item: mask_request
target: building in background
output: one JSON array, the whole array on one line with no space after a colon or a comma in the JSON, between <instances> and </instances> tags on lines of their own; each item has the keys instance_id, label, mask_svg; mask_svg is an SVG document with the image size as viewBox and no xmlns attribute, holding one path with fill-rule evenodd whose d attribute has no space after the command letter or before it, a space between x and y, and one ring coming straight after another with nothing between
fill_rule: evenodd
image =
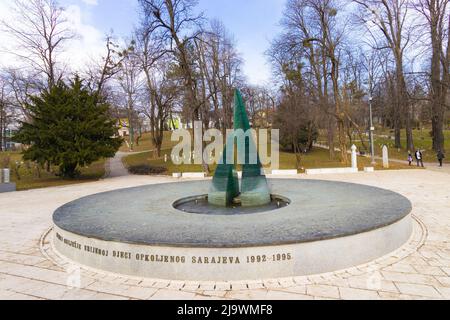
<instances>
[{"instance_id":1,"label":"building in background","mask_svg":"<svg viewBox=\"0 0 450 320\"><path fill-rule=\"evenodd\" d=\"M128 118L120 118L122 119L118 119L117 123L118 129L118 135L123 138L126 137L128 137L130 134L130 123Z\"/></svg>"},{"instance_id":2,"label":"building in background","mask_svg":"<svg viewBox=\"0 0 450 320\"><path fill-rule=\"evenodd\" d=\"M14 128L8 127L10 128L5 128L2 135L1 144L1 150L4 151L15 151L20 150L22 146L21 144L14 141L14 134L18 131Z\"/></svg>"}]
</instances>

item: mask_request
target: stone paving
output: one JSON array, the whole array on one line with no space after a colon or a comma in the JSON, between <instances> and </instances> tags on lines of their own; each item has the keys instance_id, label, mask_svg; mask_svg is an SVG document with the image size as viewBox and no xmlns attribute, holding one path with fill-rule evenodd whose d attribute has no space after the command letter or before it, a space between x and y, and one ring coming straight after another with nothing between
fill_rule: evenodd
<instances>
[{"instance_id":1,"label":"stone paving","mask_svg":"<svg viewBox=\"0 0 450 320\"><path fill-rule=\"evenodd\" d=\"M152 184L174 182L173 178L159 177L122 177L86 184L20 192L0 195L0 299L12 300L17 299L162 299L231 299L290 299L294 300L327 299L450 299L450 178L448 170L406 170L342 175L331 175L315 177L300 176L299 179L318 179L359 183L393 190L409 198L413 204L414 232L410 241L396 252L368 264L333 273L304 277L243 282L219 283L165 281L154 279L141 279L103 273L88 269L82 269L57 256L50 246L49 240L53 211L61 205L86 195L123 188Z\"/></svg>"},{"instance_id":2,"label":"stone paving","mask_svg":"<svg viewBox=\"0 0 450 320\"><path fill-rule=\"evenodd\" d=\"M134 153L117 152L114 158L112 158L108 159L106 167L106 172L105 177L110 178L115 178L120 177L129 176L129 173L123 163L123 158L129 155L133 154Z\"/></svg>"}]
</instances>

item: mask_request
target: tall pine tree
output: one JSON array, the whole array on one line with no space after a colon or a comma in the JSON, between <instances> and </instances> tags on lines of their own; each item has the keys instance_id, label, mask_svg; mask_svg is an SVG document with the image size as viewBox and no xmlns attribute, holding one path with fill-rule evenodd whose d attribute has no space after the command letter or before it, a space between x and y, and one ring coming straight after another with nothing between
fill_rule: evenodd
<instances>
[{"instance_id":1,"label":"tall pine tree","mask_svg":"<svg viewBox=\"0 0 450 320\"><path fill-rule=\"evenodd\" d=\"M40 96L31 98L31 103L27 106L32 115L31 121L23 124L14 139L29 147L24 152L24 159L35 161L41 164L45 163L59 166L61 176L65 178L74 178L78 173L77 167L89 165L102 158L113 157L122 143L122 139L114 137L117 133L116 122L109 114L109 105L105 103L98 103L98 96L85 87L78 76L67 86L62 80L48 91L44 91Z\"/></svg>"}]
</instances>

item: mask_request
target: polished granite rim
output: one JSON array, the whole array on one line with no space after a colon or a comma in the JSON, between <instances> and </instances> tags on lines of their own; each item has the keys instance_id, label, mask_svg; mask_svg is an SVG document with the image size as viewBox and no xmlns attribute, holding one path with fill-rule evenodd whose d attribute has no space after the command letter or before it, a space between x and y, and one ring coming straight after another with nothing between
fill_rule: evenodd
<instances>
[{"instance_id":1,"label":"polished granite rim","mask_svg":"<svg viewBox=\"0 0 450 320\"><path fill-rule=\"evenodd\" d=\"M310 242L344 237L366 232L392 225L409 215L412 209L410 201L404 197L391 191L362 185L326 181L293 179L268 180L272 193L281 195L291 200L291 205L278 210L247 215L223 216L206 216L180 212L172 206L180 198L206 194L211 181L201 181L152 185L97 194L74 201L56 210L54 217L55 226L63 230L84 237L114 242L155 246L207 248L229 248L283 245Z\"/></svg>"}]
</instances>

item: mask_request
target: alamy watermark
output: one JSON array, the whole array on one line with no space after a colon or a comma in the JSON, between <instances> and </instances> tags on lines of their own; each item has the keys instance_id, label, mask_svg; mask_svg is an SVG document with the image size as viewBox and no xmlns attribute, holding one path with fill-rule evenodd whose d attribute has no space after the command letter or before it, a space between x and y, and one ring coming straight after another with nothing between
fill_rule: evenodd
<instances>
[{"instance_id":1,"label":"alamy watermark","mask_svg":"<svg viewBox=\"0 0 450 320\"><path fill-rule=\"evenodd\" d=\"M205 164L210 165L227 163L239 165L248 164L257 164L259 158L261 164L266 167L270 166L271 171L279 169L279 129L268 130L263 128L257 131L253 129L247 131L241 130L226 130L226 138L219 129L210 129L204 132L202 122L195 122L193 132L194 136L192 139L192 131L182 129L174 131L171 138L172 142L179 142L172 150L171 156L173 164L178 165L200 165ZM268 151L270 144L270 155Z\"/></svg>"}]
</instances>

